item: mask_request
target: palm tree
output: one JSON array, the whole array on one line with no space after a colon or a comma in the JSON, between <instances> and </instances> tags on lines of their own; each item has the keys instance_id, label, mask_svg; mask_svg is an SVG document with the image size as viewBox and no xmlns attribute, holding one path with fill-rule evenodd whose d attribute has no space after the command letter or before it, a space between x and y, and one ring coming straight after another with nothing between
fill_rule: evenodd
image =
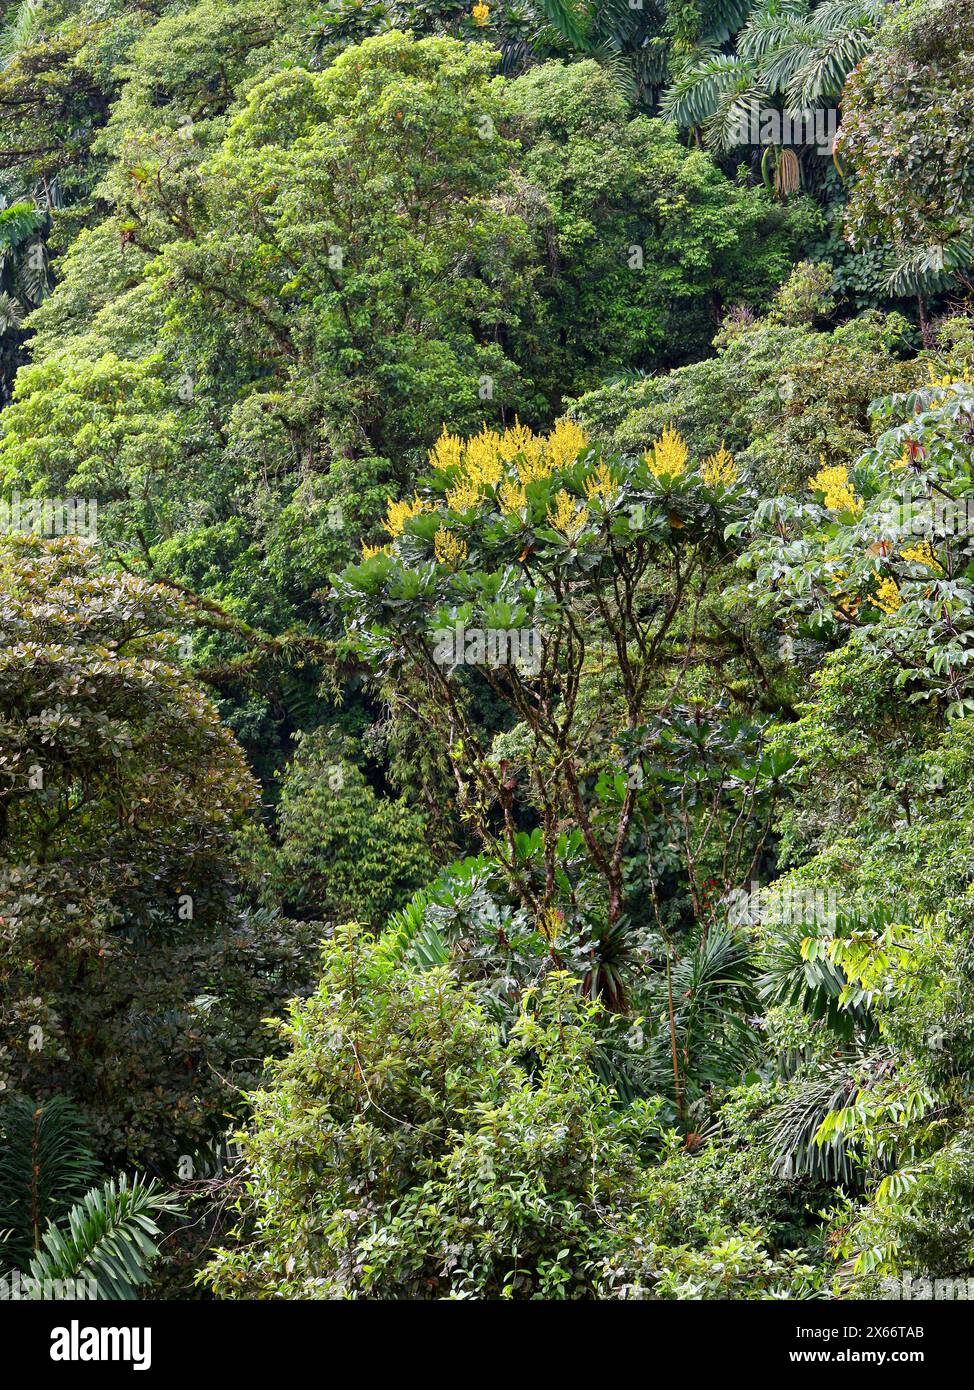
<instances>
[{"instance_id":1,"label":"palm tree","mask_svg":"<svg viewBox=\"0 0 974 1390\"><path fill-rule=\"evenodd\" d=\"M694 130L708 147L725 152L742 143L740 132L750 129L757 110L779 102L788 110L804 110L838 102L847 77L868 50L885 10L885 0L829 0L816 5L813 0L760 0L747 6L749 11L731 49L713 36L698 43L680 62L673 81L661 100L661 113L684 128Z\"/></svg>"},{"instance_id":2,"label":"palm tree","mask_svg":"<svg viewBox=\"0 0 974 1390\"><path fill-rule=\"evenodd\" d=\"M148 1277L148 1270L158 1254L156 1215L179 1210L172 1195L160 1190L156 1182L122 1175L91 1187L97 1169L81 1114L69 1100L57 1097L41 1105L26 1098L12 1098L0 1110L0 1260L9 1261L23 1280L19 1297L33 1299L51 1298L51 1290L83 1287L95 1298L117 1300L133 1299Z\"/></svg>"}]
</instances>

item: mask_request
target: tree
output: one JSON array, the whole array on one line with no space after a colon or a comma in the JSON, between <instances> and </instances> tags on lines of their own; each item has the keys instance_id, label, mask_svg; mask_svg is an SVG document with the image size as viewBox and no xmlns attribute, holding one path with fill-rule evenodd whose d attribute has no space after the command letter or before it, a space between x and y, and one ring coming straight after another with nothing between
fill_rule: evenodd
<instances>
[{"instance_id":1,"label":"tree","mask_svg":"<svg viewBox=\"0 0 974 1390\"><path fill-rule=\"evenodd\" d=\"M277 820L280 845L273 862L272 879L277 892L291 909L316 919L355 920L378 930L405 895L427 882L434 871L422 818L401 798L395 801L375 794L359 770L319 733L304 738L284 777Z\"/></svg>"},{"instance_id":2,"label":"tree","mask_svg":"<svg viewBox=\"0 0 974 1390\"><path fill-rule=\"evenodd\" d=\"M742 302L764 309L815 225L814 211L802 205L787 211L773 207L762 193L730 182L704 152L685 150L670 125L631 113L610 76L591 60L566 66L549 62L506 86L504 98L524 147L515 184L523 217L537 226L541 272L537 286L540 306L531 305L513 353L520 362L533 362L532 375L544 389L550 412L561 409L562 398L599 383L613 370L646 370L685 361L706 351L727 303Z\"/></svg>"},{"instance_id":3,"label":"tree","mask_svg":"<svg viewBox=\"0 0 974 1390\"><path fill-rule=\"evenodd\" d=\"M210 1063L224 1076L236 1056L254 1056L269 996L300 986L302 947L309 935L235 900L234 838L254 803L254 785L237 746L179 661L177 632L189 620L185 605L138 578L99 570L94 549L78 540L12 535L3 540L0 632L0 912L6 924L0 951L0 1020L4 1034L3 1079L7 1087L43 1098L59 1091L81 1104L94 1129L101 1154L113 1161L167 1162L198 1153L221 1131L229 1098Z\"/></svg>"},{"instance_id":4,"label":"tree","mask_svg":"<svg viewBox=\"0 0 974 1390\"><path fill-rule=\"evenodd\" d=\"M754 142L741 135L760 123L760 113L770 103L781 102L786 111L807 112L829 101L838 102L849 74L869 51L884 13L884 0L827 0L823 4L810 0L765 1L738 6L735 17L742 26L734 39L734 52L726 52L726 29L714 38L703 34L675 61L675 78L661 100L661 113L684 128L699 129L709 145L720 151Z\"/></svg>"},{"instance_id":5,"label":"tree","mask_svg":"<svg viewBox=\"0 0 974 1390\"><path fill-rule=\"evenodd\" d=\"M974 192L974 142L964 95L974 69L974 10L970 3L948 4L940 0L933 4L903 6L891 16L874 50L850 78L845 99L845 113L838 150L841 162L853 180L846 221L847 235L856 247L878 242L888 255L889 289L896 294L918 294L926 345L932 345L925 307L926 297L965 281L973 257L971 209Z\"/></svg>"}]
</instances>

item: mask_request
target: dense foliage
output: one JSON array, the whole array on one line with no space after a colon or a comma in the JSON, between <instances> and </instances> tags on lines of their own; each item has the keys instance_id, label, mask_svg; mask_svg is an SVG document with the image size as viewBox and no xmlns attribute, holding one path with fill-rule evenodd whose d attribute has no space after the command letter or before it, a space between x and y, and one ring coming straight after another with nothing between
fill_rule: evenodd
<instances>
[{"instance_id":1,"label":"dense foliage","mask_svg":"<svg viewBox=\"0 0 974 1390\"><path fill-rule=\"evenodd\" d=\"M97 1298L412 1299L838 1299L881 1295L888 1280L974 1277L974 922L974 438L970 3L815 0L476 0L231 0L26 0L0 6L0 1259L33 1299L80 1279ZM795 106L824 118L805 138L786 134Z\"/></svg>"}]
</instances>

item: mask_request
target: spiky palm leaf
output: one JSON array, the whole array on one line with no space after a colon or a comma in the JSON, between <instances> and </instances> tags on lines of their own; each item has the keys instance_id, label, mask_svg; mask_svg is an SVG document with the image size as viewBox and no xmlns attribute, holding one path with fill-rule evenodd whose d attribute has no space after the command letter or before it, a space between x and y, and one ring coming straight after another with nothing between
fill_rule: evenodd
<instances>
[{"instance_id":1,"label":"spiky palm leaf","mask_svg":"<svg viewBox=\"0 0 974 1390\"><path fill-rule=\"evenodd\" d=\"M900 296L917 295L928 295L944 291L954 284L957 276L974 266L974 244L969 236L958 235L947 243L914 249L902 254L889 268L886 284L889 293Z\"/></svg>"},{"instance_id":2,"label":"spiky palm leaf","mask_svg":"<svg viewBox=\"0 0 974 1390\"><path fill-rule=\"evenodd\" d=\"M861 0L857 3L850 3L846 0L836 0L836 3L823 5L813 14L815 35L808 45L803 58L787 87L786 97L794 107L813 107L827 100L838 101L849 75L869 50L873 36L881 18L883 5L872 0Z\"/></svg>"},{"instance_id":3,"label":"spiky palm leaf","mask_svg":"<svg viewBox=\"0 0 974 1390\"><path fill-rule=\"evenodd\" d=\"M858 1029L871 1036L876 1026L865 1001L841 1005L840 999L847 982L844 972L824 954L807 960L802 953L802 942L809 934L809 928L800 925L779 927L765 942L758 985L761 996L767 1004L798 1007L814 1020L824 1022L838 1038L849 1040Z\"/></svg>"},{"instance_id":4,"label":"spiky palm leaf","mask_svg":"<svg viewBox=\"0 0 974 1390\"><path fill-rule=\"evenodd\" d=\"M0 1225L7 1237L0 1241L0 1255L20 1269L40 1244L43 1231L81 1198L97 1174L97 1166L88 1143L87 1134L80 1112L71 1102L58 1096L40 1105L27 1098L11 1098L0 1110Z\"/></svg>"},{"instance_id":5,"label":"spiky palm leaf","mask_svg":"<svg viewBox=\"0 0 974 1390\"><path fill-rule=\"evenodd\" d=\"M44 244L39 238L23 247L17 258L15 278L17 292L21 301L33 307L39 305L47 296L50 290L46 250Z\"/></svg>"},{"instance_id":6,"label":"spiky palm leaf","mask_svg":"<svg viewBox=\"0 0 974 1390\"><path fill-rule=\"evenodd\" d=\"M757 1013L756 972L754 962L744 939L730 930L714 929L692 954L677 965L673 972L673 989L677 1002L677 1031L690 1073L698 1086L739 1080L742 1073L753 1063L758 1039L750 1019Z\"/></svg>"},{"instance_id":7,"label":"spiky palm leaf","mask_svg":"<svg viewBox=\"0 0 974 1390\"><path fill-rule=\"evenodd\" d=\"M20 327L26 312L24 306L14 297L5 291L0 291L0 335L16 330Z\"/></svg>"},{"instance_id":8,"label":"spiky palm leaf","mask_svg":"<svg viewBox=\"0 0 974 1390\"><path fill-rule=\"evenodd\" d=\"M738 144L749 142L740 140L743 132L749 135L752 128L758 124L760 111L767 99L767 91L758 85L746 85L742 84L721 94L714 113L702 126L705 142L711 148L729 150Z\"/></svg>"},{"instance_id":9,"label":"spiky palm leaf","mask_svg":"<svg viewBox=\"0 0 974 1390\"><path fill-rule=\"evenodd\" d=\"M160 1190L156 1182L123 1175L91 1190L70 1210L62 1227L51 1224L42 1237L42 1247L30 1262L28 1273L36 1299L45 1297L45 1289L71 1281L84 1281L99 1299L131 1300L148 1280L148 1271L159 1252L155 1239L161 1232L154 1216L166 1212L178 1212L178 1205L172 1195Z\"/></svg>"},{"instance_id":10,"label":"spiky palm leaf","mask_svg":"<svg viewBox=\"0 0 974 1390\"><path fill-rule=\"evenodd\" d=\"M0 211L0 257L6 258L19 249L23 243L35 236L44 224L45 216L31 200L23 199Z\"/></svg>"},{"instance_id":11,"label":"spiky palm leaf","mask_svg":"<svg viewBox=\"0 0 974 1390\"><path fill-rule=\"evenodd\" d=\"M811 1076L794 1082L791 1095L773 1109L769 1123L769 1138L775 1172L783 1178L805 1177L852 1186L859 1180L862 1171L858 1153L839 1138L819 1145L815 1137L828 1113L845 1105L859 1085L858 1075L861 1059L852 1057L822 1068Z\"/></svg>"},{"instance_id":12,"label":"spiky palm leaf","mask_svg":"<svg viewBox=\"0 0 974 1390\"><path fill-rule=\"evenodd\" d=\"M754 6L756 0L710 0L702 17L703 30L701 36L703 42L713 44L723 43L738 31L746 21Z\"/></svg>"},{"instance_id":13,"label":"spiky palm leaf","mask_svg":"<svg viewBox=\"0 0 974 1390\"><path fill-rule=\"evenodd\" d=\"M672 989L678 1070L684 1101L691 1101L709 1086L737 1083L754 1062L760 1044L751 1020L757 1009L754 968L746 943L734 931L716 928L672 968ZM654 1034L648 1070L651 1087L671 1096L675 1090L667 991L662 998L663 1016Z\"/></svg>"},{"instance_id":14,"label":"spiky palm leaf","mask_svg":"<svg viewBox=\"0 0 974 1390\"><path fill-rule=\"evenodd\" d=\"M573 48L582 53L590 53L595 45L590 34L590 21L588 13L582 5L572 0L533 0L533 6L553 34L566 40ZM544 39L544 34L538 37Z\"/></svg>"},{"instance_id":15,"label":"spiky palm leaf","mask_svg":"<svg viewBox=\"0 0 974 1390\"><path fill-rule=\"evenodd\" d=\"M755 81L756 71L752 65L736 56L709 51L696 58L683 67L661 100L661 115L683 128L702 126L715 115L722 100L730 94L749 89Z\"/></svg>"},{"instance_id":16,"label":"spiky palm leaf","mask_svg":"<svg viewBox=\"0 0 974 1390\"><path fill-rule=\"evenodd\" d=\"M687 59L662 97L661 113L684 128L702 126L708 146L726 151L736 143L735 132L740 131L740 104L751 99L766 103L777 97L791 110L812 109L827 101L837 101L849 74L867 51L884 9L884 0L836 0L813 8L804 0L769 0L751 9L737 35L735 54L724 53L715 34Z\"/></svg>"},{"instance_id":17,"label":"spiky palm leaf","mask_svg":"<svg viewBox=\"0 0 974 1390\"><path fill-rule=\"evenodd\" d=\"M10 20L0 32L0 68L6 67L18 57L21 52L37 39L40 27L40 0L21 0L21 3L14 6Z\"/></svg>"},{"instance_id":18,"label":"spiky palm leaf","mask_svg":"<svg viewBox=\"0 0 974 1390\"><path fill-rule=\"evenodd\" d=\"M783 46L791 47L798 43L801 35L809 31L809 5L800 0L793 3L772 4L768 3L754 9L737 37L736 46L738 54L755 62L770 60Z\"/></svg>"}]
</instances>

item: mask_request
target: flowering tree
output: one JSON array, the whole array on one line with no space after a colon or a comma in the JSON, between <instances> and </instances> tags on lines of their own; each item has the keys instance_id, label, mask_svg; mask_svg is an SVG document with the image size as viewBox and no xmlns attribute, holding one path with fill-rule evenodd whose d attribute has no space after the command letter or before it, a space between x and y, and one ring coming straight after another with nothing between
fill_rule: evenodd
<instances>
[{"instance_id":1,"label":"flowering tree","mask_svg":"<svg viewBox=\"0 0 974 1390\"><path fill-rule=\"evenodd\" d=\"M694 461L682 436L669 427L642 456L604 455L571 420L562 420L544 437L516 424L502 434L488 429L465 441L445 431L429 454L431 472L410 498L389 500L386 544L363 547L363 560L333 581L349 616L350 637L378 675L411 672L421 714L443 737L464 813L556 954L596 920L609 934L620 925L634 893L651 897L659 920L659 871L646 833L651 817L667 821L681 847L697 915L704 915L705 894L697 866L719 839L726 872L732 873L730 846L742 850L778 773L762 751L762 729L698 702L683 711L673 704L694 659L711 575L727 554L724 530L746 507L746 489L727 450ZM513 726L489 737L471 708L479 686L490 690L512 716ZM639 883L627 882L627 853L642 830L648 856ZM614 982L602 991L621 1005L621 988Z\"/></svg>"},{"instance_id":2,"label":"flowering tree","mask_svg":"<svg viewBox=\"0 0 974 1390\"><path fill-rule=\"evenodd\" d=\"M824 636L859 630L866 649L886 656L898 669L898 682L909 701L932 700L953 719L974 711L969 669L974 656L974 484L971 471L974 436L974 384L947 378L876 403L873 423L882 431L875 446L864 453L850 475L846 467L825 465L810 482L812 498L777 497L759 504L748 564L754 567L750 595L758 605L773 607L795 630L802 626Z\"/></svg>"}]
</instances>

